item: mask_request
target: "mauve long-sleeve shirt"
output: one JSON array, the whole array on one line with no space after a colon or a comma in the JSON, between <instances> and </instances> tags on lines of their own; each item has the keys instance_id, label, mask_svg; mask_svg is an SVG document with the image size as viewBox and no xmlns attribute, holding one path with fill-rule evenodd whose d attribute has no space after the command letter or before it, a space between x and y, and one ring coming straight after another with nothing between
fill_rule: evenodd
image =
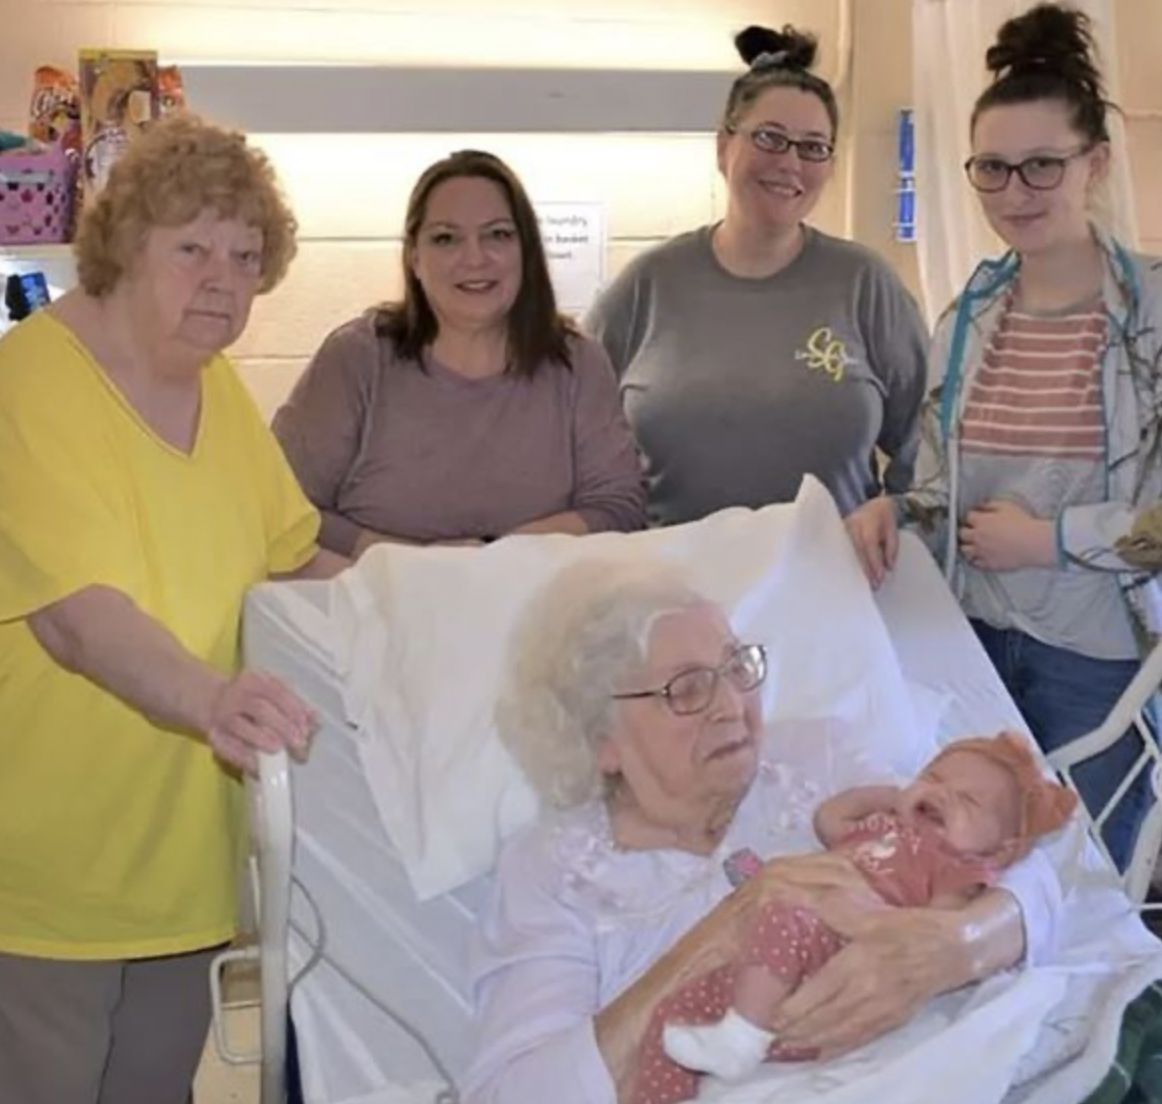
<instances>
[{"instance_id":1,"label":"mauve long-sleeve shirt","mask_svg":"<svg viewBox=\"0 0 1162 1104\"><path fill-rule=\"evenodd\" d=\"M320 543L349 556L362 529L423 542L502 535L527 522L564 511L577 511L592 531L637 529L645 525L645 488L638 453L620 405L617 383L606 355L598 344L580 337L569 340L570 367L547 361L530 378L507 374L480 379L465 378L428 354L422 366L396 356L390 340L375 333L374 312L368 312L330 333L273 421L273 429L306 493L323 515Z\"/></svg>"}]
</instances>

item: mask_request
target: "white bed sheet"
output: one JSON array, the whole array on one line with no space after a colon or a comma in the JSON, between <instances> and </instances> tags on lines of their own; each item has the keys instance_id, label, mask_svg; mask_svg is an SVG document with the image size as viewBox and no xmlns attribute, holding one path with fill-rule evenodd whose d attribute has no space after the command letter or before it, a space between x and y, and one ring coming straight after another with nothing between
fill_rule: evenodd
<instances>
[{"instance_id":1,"label":"white bed sheet","mask_svg":"<svg viewBox=\"0 0 1162 1104\"><path fill-rule=\"evenodd\" d=\"M247 600L244 634L247 664L275 673L313 705L320 722L308 768L291 772L296 817L294 875L307 888L314 905L296 888L292 895L292 922L316 937L315 907L324 918L326 952L350 969L387 1005L400 1009L454 1071L467 1060L469 1009L465 993L466 949L484 889L480 882L421 904L381 824L344 718L339 680L328 663L326 647L305 650L299 638L327 641L325 606L331 591L323 583L294 583L258 587ZM314 967L292 995L308 1101L332 1104L393 1084L431 1079L434 1071L420 1048L343 980L324 960ZM310 955L306 941L292 933L289 947L292 978Z\"/></svg>"},{"instance_id":2,"label":"white bed sheet","mask_svg":"<svg viewBox=\"0 0 1162 1104\"><path fill-rule=\"evenodd\" d=\"M313 704L322 722L309 765L292 771L296 809L295 877L305 884L326 921L325 947L385 1003L399 1010L428 1040L453 1074L464 1068L471 1045L466 979L470 936L484 890L483 880L420 904L380 823L343 715L338 679L329 663L328 585L301 583L258 587L248 598L245 623L246 662L281 676ZM1147 933L1120 894L1110 888L1071 918L1061 970L1070 972L1069 996L1050 1015L1020 1069L1021 1085L1006 1096L1006 1104L1066 1104L1083 1099L1111 1064L1122 1007L1146 984L1162 976L1162 946ZM1021 726L1020 717L922 545L905 535L899 568L877 597L905 676L916 688L922 710L941 701L940 738ZM292 997L308 1104L402 1104L434 1099L433 1070L420 1048L323 962L305 978ZM1086 848L1069 892L1111 884L1092 848ZM313 910L296 891L292 911L296 923L314 932ZM291 937L292 972L304 963L309 950L301 938ZM1091 965L1104 957L1122 961L1116 972Z\"/></svg>"}]
</instances>

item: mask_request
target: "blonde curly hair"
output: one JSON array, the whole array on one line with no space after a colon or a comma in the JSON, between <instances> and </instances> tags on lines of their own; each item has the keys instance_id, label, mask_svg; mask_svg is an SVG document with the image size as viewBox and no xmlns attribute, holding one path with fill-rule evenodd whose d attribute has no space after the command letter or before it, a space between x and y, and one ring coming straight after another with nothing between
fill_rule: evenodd
<instances>
[{"instance_id":1,"label":"blonde curly hair","mask_svg":"<svg viewBox=\"0 0 1162 1104\"><path fill-rule=\"evenodd\" d=\"M712 604L691 586L683 573L671 564L600 560L578 563L562 570L532 601L513 639L513 658L496 712L499 734L542 801L557 808L568 808L602 796L607 781L597 764L598 745L615 729L617 702L610 697L646 666L650 632L659 617Z\"/></svg>"},{"instance_id":2,"label":"blonde curly hair","mask_svg":"<svg viewBox=\"0 0 1162 1104\"><path fill-rule=\"evenodd\" d=\"M74 248L80 284L88 294L99 297L109 294L134 263L153 227L185 225L209 208L225 219L237 219L260 230L263 236L260 293L268 292L281 281L296 251L297 222L282 193L269 159L260 151L247 145L246 137L182 113L157 122L133 141L111 170L107 184L83 214Z\"/></svg>"}]
</instances>

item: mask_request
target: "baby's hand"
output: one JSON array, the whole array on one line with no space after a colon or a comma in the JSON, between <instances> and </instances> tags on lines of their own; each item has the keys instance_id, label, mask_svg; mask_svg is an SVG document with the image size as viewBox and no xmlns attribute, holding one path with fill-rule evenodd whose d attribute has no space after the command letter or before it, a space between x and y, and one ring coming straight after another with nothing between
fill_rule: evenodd
<instances>
[{"instance_id":1,"label":"baby's hand","mask_svg":"<svg viewBox=\"0 0 1162 1104\"><path fill-rule=\"evenodd\" d=\"M914 813L916 798L912 786L897 790L889 811L903 818L910 818Z\"/></svg>"},{"instance_id":2,"label":"baby's hand","mask_svg":"<svg viewBox=\"0 0 1162 1104\"><path fill-rule=\"evenodd\" d=\"M859 825L866 817L878 812L894 812L896 800L900 792L898 787L890 785L879 785L852 788L841 792L821 803L814 816L814 826L817 836L826 847L833 847Z\"/></svg>"}]
</instances>

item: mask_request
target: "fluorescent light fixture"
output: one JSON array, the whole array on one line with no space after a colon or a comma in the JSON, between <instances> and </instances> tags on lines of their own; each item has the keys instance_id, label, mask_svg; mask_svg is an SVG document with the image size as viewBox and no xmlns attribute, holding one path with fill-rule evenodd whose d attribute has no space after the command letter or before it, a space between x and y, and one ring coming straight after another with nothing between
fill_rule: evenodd
<instances>
[{"instance_id":1,"label":"fluorescent light fixture","mask_svg":"<svg viewBox=\"0 0 1162 1104\"><path fill-rule=\"evenodd\" d=\"M188 105L204 117L254 133L412 133L713 132L734 73L708 71L426 67L373 66L353 64L192 63L180 62Z\"/></svg>"}]
</instances>

